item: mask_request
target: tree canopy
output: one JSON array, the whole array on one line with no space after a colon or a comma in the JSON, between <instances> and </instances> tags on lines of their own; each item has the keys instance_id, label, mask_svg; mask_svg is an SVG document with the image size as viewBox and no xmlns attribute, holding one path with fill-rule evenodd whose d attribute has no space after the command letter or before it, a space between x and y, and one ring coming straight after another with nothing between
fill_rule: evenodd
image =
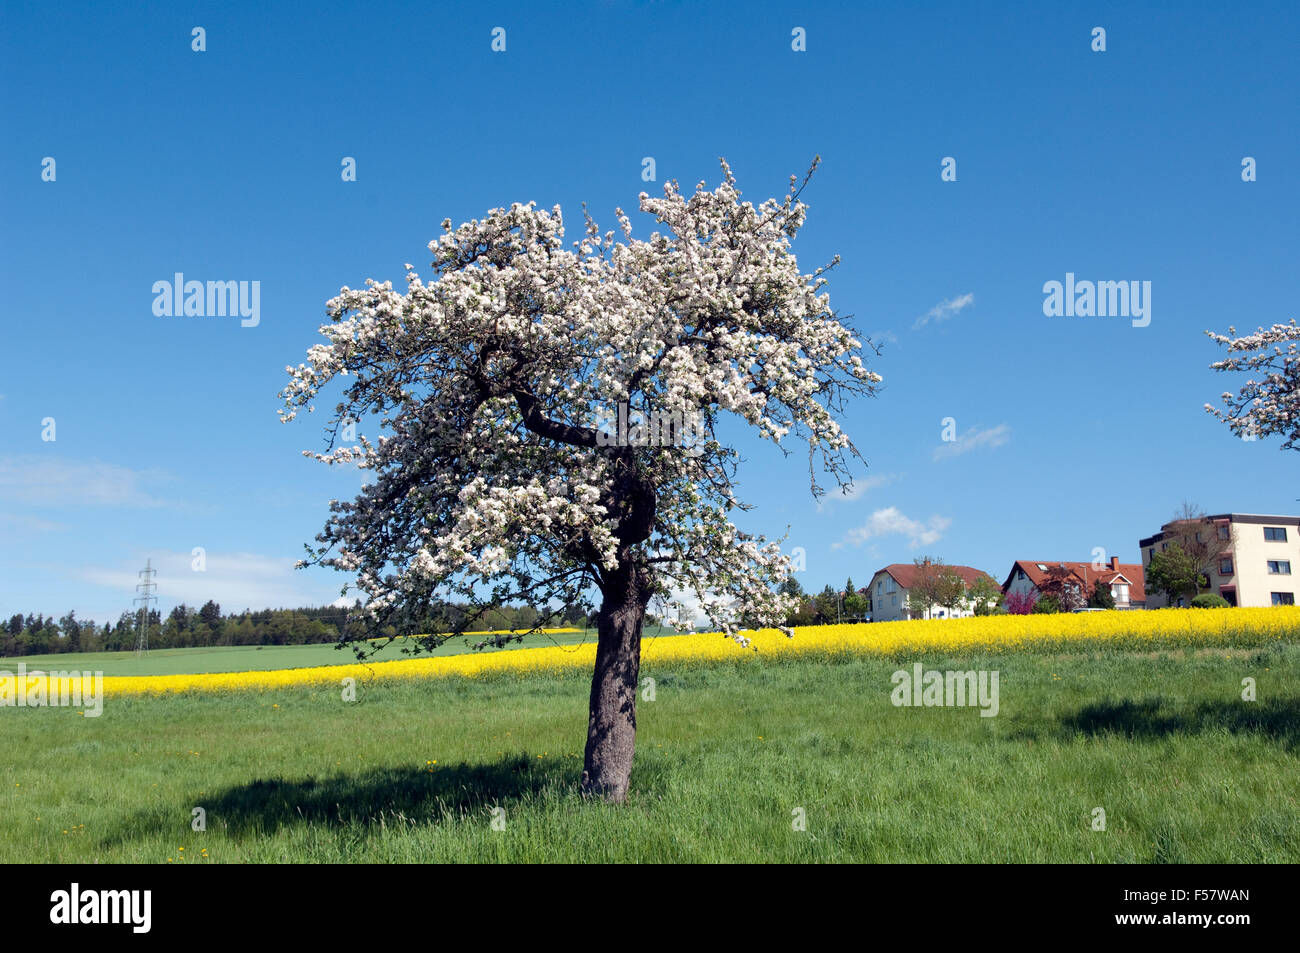
<instances>
[{"instance_id":1,"label":"tree canopy","mask_svg":"<svg viewBox=\"0 0 1300 953\"><path fill-rule=\"evenodd\" d=\"M1260 328L1253 334L1238 336L1236 328L1230 326L1228 335L1205 332L1216 343L1226 346L1230 356L1209 366L1216 371L1247 371L1252 375L1236 394L1222 393L1223 409L1205 403L1206 411L1226 422L1234 433L1248 437L1280 434L1285 438L1282 448L1300 450L1300 327L1293 318L1288 324L1275 324L1269 329Z\"/></svg>"},{"instance_id":2,"label":"tree canopy","mask_svg":"<svg viewBox=\"0 0 1300 953\"><path fill-rule=\"evenodd\" d=\"M816 166L779 201L743 202L725 160L721 185L686 196L673 181L660 199L641 194L638 207L667 229L635 240L629 216L616 209L623 241L586 215L583 236L566 248L562 210L517 204L453 228L431 243L434 277L427 283L408 264L405 292L373 279L330 300L321 342L290 373L281 418L290 420L336 379L344 390L331 418L327 451L305 453L329 464L354 464L375 474L353 501L331 501L331 514L308 560L354 574L369 616L380 621L438 599L533 605L542 624L550 610L598 592L598 647L583 787L621 801L630 764L640 626L651 597L664 598L679 615L688 601L745 645L741 628L780 624L795 603L780 587L790 567L778 545L739 529L731 515L746 506L733 491L738 452L718 439L719 417L730 414L779 447L796 438L808 447L811 491L820 495L819 472L843 487L857 451L835 419L850 395L873 395L881 378L861 360L862 342L829 305L824 267L802 274L789 245L807 216L799 196ZM691 444L612 435L602 422L631 414L696 423ZM378 417L383 436L342 443L346 426L367 416Z\"/></svg>"},{"instance_id":3,"label":"tree canopy","mask_svg":"<svg viewBox=\"0 0 1300 953\"><path fill-rule=\"evenodd\" d=\"M1163 592L1172 604L1182 597L1197 594L1207 581L1200 570L1195 559L1176 542L1171 542L1167 550L1154 553L1146 567L1145 578L1148 590Z\"/></svg>"}]
</instances>

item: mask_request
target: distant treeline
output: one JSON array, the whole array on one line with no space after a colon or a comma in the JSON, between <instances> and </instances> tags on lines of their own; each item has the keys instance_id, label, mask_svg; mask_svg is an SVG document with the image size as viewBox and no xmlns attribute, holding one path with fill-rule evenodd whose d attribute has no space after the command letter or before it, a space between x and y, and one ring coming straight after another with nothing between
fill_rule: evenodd
<instances>
[{"instance_id":1,"label":"distant treeline","mask_svg":"<svg viewBox=\"0 0 1300 953\"><path fill-rule=\"evenodd\" d=\"M219 605L211 600L198 609L183 604L176 606L164 620L156 609L149 612L148 643L151 649L217 646L290 645L337 642L346 628L351 638L395 636L449 631L467 618L468 606L445 604L417 622L385 626L375 631L347 622L348 608L331 606L265 610L223 614ZM78 619L73 611L58 620L36 614L12 615L0 631L0 656L20 656L69 652L130 651L136 644L139 613L123 612L115 623ZM535 623L538 615L534 609L505 606L488 610L471 625L476 630L527 629ZM588 622L581 609L572 609L551 626L584 626Z\"/></svg>"}]
</instances>

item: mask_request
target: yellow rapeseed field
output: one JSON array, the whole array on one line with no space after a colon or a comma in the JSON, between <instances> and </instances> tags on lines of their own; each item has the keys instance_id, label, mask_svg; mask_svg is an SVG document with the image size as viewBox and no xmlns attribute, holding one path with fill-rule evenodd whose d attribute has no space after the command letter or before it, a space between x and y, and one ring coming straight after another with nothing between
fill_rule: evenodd
<instances>
[{"instance_id":1,"label":"yellow rapeseed field","mask_svg":"<svg viewBox=\"0 0 1300 953\"><path fill-rule=\"evenodd\" d=\"M1178 648L1261 647L1300 639L1300 607L1206 610L1181 609L1048 615L998 616L960 619L803 627L795 629L792 639L776 629L747 632L753 647L747 650L721 633L653 637L642 641L643 666L679 662L740 660L765 655L812 655L871 654L895 657L932 652L1143 650ZM592 641L570 646L553 646L390 661L268 671L104 678L105 696L246 690L262 691L312 685L339 687L345 678L355 678L358 684L390 679L459 676L475 677L502 673L539 674L592 669L595 655L594 632Z\"/></svg>"}]
</instances>

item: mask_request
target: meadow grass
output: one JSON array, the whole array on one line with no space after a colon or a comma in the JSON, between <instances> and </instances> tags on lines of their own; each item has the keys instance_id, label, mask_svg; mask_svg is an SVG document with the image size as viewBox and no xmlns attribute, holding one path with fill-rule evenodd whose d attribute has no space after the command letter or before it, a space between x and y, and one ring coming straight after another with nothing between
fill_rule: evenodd
<instances>
[{"instance_id":1,"label":"meadow grass","mask_svg":"<svg viewBox=\"0 0 1300 953\"><path fill-rule=\"evenodd\" d=\"M655 700L639 702L637 755L629 804L619 807L583 800L578 793L590 677L584 672L387 681L359 687L358 701L343 702L337 689L301 687L259 692L109 698L99 719L58 708L0 710L0 861L102 863L538 861L547 862L761 861L1000 862L1300 862L1300 645L1250 649L927 655L925 668L1000 671L1000 714L983 719L976 708L899 708L890 704L891 673L907 663L873 656L771 657L643 666L642 676L655 678ZM1240 699L1244 677L1257 680L1258 701ZM207 810L207 831L191 830L192 808ZM1106 831L1091 830L1096 807L1106 809ZM807 831L792 829L795 808L806 812ZM496 807L505 829L492 827Z\"/></svg>"}]
</instances>

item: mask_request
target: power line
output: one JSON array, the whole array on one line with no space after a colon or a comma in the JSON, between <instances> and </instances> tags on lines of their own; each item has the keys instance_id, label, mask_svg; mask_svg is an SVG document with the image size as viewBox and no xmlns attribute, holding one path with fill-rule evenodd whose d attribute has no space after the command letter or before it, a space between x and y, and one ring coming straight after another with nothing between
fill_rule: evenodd
<instances>
[{"instance_id":1,"label":"power line","mask_svg":"<svg viewBox=\"0 0 1300 953\"><path fill-rule=\"evenodd\" d=\"M147 559L146 568L137 573L141 580L136 586L138 595L133 601L141 605L137 619L137 634L135 646L135 655L140 656L148 653L148 633L150 604L158 601L154 593L158 585L152 580L157 572L151 568L151 559Z\"/></svg>"}]
</instances>

